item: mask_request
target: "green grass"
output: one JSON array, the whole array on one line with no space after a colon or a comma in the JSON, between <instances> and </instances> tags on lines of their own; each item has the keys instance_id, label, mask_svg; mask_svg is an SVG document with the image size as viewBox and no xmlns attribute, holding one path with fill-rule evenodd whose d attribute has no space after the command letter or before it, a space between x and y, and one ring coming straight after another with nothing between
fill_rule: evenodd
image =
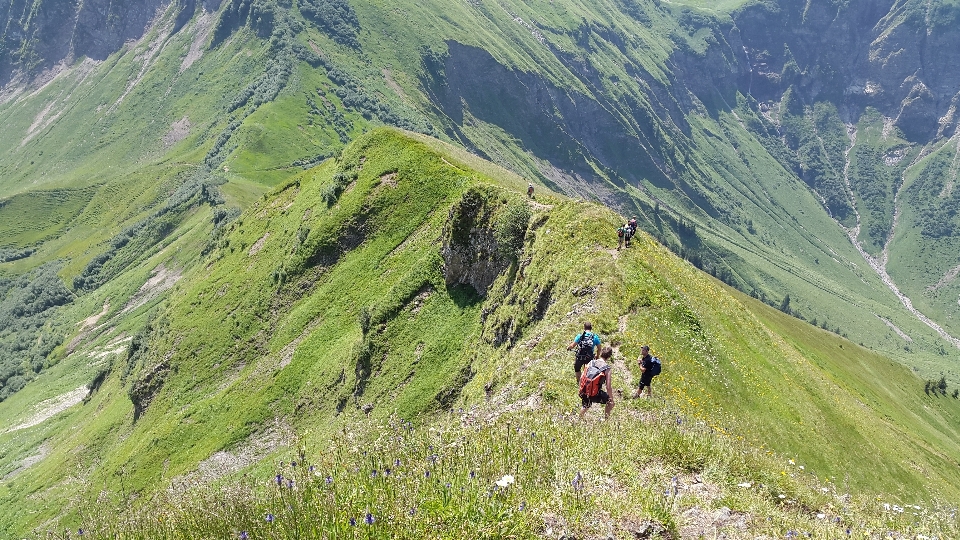
<instances>
[{"instance_id":1,"label":"green grass","mask_svg":"<svg viewBox=\"0 0 960 540\"><path fill-rule=\"evenodd\" d=\"M341 527L349 535L349 518L374 514L383 530L416 535L455 522L465 535L538 535L548 521L585 535L650 519L675 532L685 510L702 503L764 517L753 526L765 535L805 529L838 538L844 526L913 528L912 516L880 512L874 494L895 505L918 504L941 519L937 500L952 500L957 479L945 462L957 462L957 400L924 396L921 381L897 364L727 289L644 235L619 254L609 232L623 218L597 205L539 193L517 262L505 266L483 295L445 280L441 244L457 239L451 220L473 215L471 239L494 233L512 204L526 204L522 181L487 164L488 176L469 166L475 159L394 130L377 130L350 146L338 158L303 172L255 202L218 237L210 237L210 211L202 208L186 217L185 234L156 246L129 272L69 308L75 320L99 312L109 296L108 312L77 349L39 377L52 397L87 383L107 365L107 377L89 400L33 427L0 435L0 471L14 471L47 440L47 457L2 484L1 503L17 510L2 521L4 531L44 530L50 519L105 534L181 537L266 532L263 514L281 516L276 533L289 534L295 526ZM562 351L586 317L606 341L617 346L614 386L628 396L639 374L632 368L641 343L649 343L666 364L650 404L619 399L609 427L571 428L567 419L578 407L570 375L572 358ZM340 506L330 508L323 481L314 486L289 468L277 470L303 487L291 493L263 485L277 473L269 464L300 443L310 463L336 475ZM161 262L184 273L170 292L126 314L122 308ZM724 493L706 502L660 496L676 475L689 484L696 473ZM402 453L414 460L396 489L374 490L365 465L379 470ZM445 464L437 477L465 490L444 499L445 483L427 482L422 457L432 443ZM17 394L3 406L4 425L21 424L40 395ZM164 381L136 422L128 392L153 376ZM202 482L196 475L216 452L252 456ZM49 507L31 494L65 501L79 485L85 502L103 490L109 505L84 506ZM308 506L317 518L294 526L278 500ZM484 499L489 483L511 472L518 483L494 499ZM458 214L472 185L485 193L479 214ZM232 508L222 521L185 512L198 504ZM417 434L396 443L389 436L399 417L412 421ZM521 431L522 446L504 453L505 420ZM329 207L324 197L338 173L350 183ZM441 452L431 438L446 433L465 446ZM864 498L861 506L842 507L833 497L849 492ZM582 494L567 488L578 470L592 487ZM465 425L445 412L463 407L478 422ZM345 428L356 443L326 450ZM587 456L610 456L609 468L587 467ZM139 335L144 347L134 356L121 341ZM344 457L353 445L366 446L369 460ZM526 439L533 430L560 443L535 445ZM177 496L163 491L173 481L190 489ZM841 525L816 519L816 513L840 517ZM162 524L145 519L159 510L169 519ZM108 518L113 507L129 507L118 520ZM411 500L423 520L407 519ZM477 429L499 435L462 438ZM252 465L250 481L234 476ZM121 342L113 357L98 353ZM468 484L472 463L481 477ZM599 495L610 484L614 498Z\"/></svg>"}]
</instances>

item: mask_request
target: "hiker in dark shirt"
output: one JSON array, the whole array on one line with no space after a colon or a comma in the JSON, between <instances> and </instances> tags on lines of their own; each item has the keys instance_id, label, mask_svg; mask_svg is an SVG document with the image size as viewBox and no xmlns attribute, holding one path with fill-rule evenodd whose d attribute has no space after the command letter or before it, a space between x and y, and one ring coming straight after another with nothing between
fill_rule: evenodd
<instances>
[{"instance_id":1,"label":"hiker in dark shirt","mask_svg":"<svg viewBox=\"0 0 960 540\"><path fill-rule=\"evenodd\" d=\"M653 376L653 358L649 351L649 346L643 345L641 348L641 354L638 359L638 363L641 371L641 376L639 384L633 398L639 398L643 392L647 398L651 398L651 384Z\"/></svg>"},{"instance_id":2,"label":"hiker in dark shirt","mask_svg":"<svg viewBox=\"0 0 960 540\"><path fill-rule=\"evenodd\" d=\"M637 227L637 221L636 217L631 217L630 221L629 219L628 225L631 230L631 236L635 236L636 235Z\"/></svg>"},{"instance_id":3,"label":"hiker in dark shirt","mask_svg":"<svg viewBox=\"0 0 960 540\"><path fill-rule=\"evenodd\" d=\"M605 405L604 414L604 419L608 419L614 406L611 378L612 367L608 362L613 352L611 346L604 346L600 352L599 357L589 362L583 377L602 377L603 381L592 381L592 392L585 389L591 386L586 380L581 383L581 394L582 406L579 417L582 420L586 412L593 403L600 403Z\"/></svg>"},{"instance_id":4,"label":"hiker in dark shirt","mask_svg":"<svg viewBox=\"0 0 960 540\"><path fill-rule=\"evenodd\" d=\"M534 190L534 185L531 183L529 183L527 193L529 198L533 198Z\"/></svg>"},{"instance_id":5,"label":"hiker in dark shirt","mask_svg":"<svg viewBox=\"0 0 960 540\"><path fill-rule=\"evenodd\" d=\"M581 371L582 367L598 356L596 354L597 350L601 343L600 337L592 332L592 324L589 322L584 322L584 331L576 336L572 342L568 345L567 350L572 350L576 349L576 357L574 365L574 369L576 376L577 384L579 384Z\"/></svg>"}]
</instances>

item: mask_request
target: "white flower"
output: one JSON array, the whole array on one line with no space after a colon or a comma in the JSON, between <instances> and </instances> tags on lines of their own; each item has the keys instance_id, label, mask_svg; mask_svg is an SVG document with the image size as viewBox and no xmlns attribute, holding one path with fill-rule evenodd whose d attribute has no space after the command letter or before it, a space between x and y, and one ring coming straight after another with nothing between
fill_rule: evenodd
<instances>
[{"instance_id":1,"label":"white flower","mask_svg":"<svg viewBox=\"0 0 960 540\"><path fill-rule=\"evenodd\" d=\"M501 488L504 488L511 484L515 481L514 477L511 475L505 475L494 483Z\"/></svg>"},{"instance_id":2,"label":"white flower","mask_svg":"<svg viewBox=\"0 0 960 540\"><path fill-rule=\"evenodd\" d=\"M800 466L799 467L800 470L804 470L806 468L802 465Z\"/></svg>"},{"instance_id":3,"label":"white flower","mask_svg":"<svg viewBox=\"0 0 960 540\"><path fill-rule=\"evenodd\" d=\"M785 499L787 497L783 494L781 494L777 496L781 499Z\"/></svg>"},{"instance_id":4,"label":"white flower","mask_svg":"<svg viewBox=\"0 0 960 540\"><path fill-rule=\"evenodd\" d=\"M819 513L816 515L817 519L825 519L826 515L823 513Z\"/></svg>"},{"instance_id":5,"label":"white flower","mask_svg":"<svg viewBox=\"0 0 960 540\"><path fill-rule=\"evenodd\" d=\"M790 459L789 462L790 465L794 465L796 464L794 460L792 459Z\"/></svg>"},{"instance_id":6,"label":"white flower","mask_svg":"<svg viewBox=\"0 0 960 540\"><path fill-rule=\"evenodd\" d=\"M738 483L738 487L747 488L753 487L751 482L744 482L739 484Z\"/></svg>"},{"instance_id":7,"label":"white flower","mask_svg":"<svg viewBox=\"0 0 960 540\"><path fill-rule=\"evenodd\" d=\"M824 493L829 493L830 489L825 487L824 487L820 490Z\"/></svg>"}]
</instances>

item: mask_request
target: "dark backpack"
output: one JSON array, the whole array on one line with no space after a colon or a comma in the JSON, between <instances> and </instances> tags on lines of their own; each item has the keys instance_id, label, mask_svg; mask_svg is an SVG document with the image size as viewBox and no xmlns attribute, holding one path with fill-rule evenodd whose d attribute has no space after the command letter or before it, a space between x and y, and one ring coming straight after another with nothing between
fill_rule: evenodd
<instances>
[{"instance_id":1,"label":"dark backpack","mask_svg":"<svg viewBox=\"0 0 960 540\"><path fill-rule=\"evenodd\" d=\"M606 378L609 365L605 365L603 369L595 366L595 361L592 361L583 372L580 379L579 392L580 397L585 398L591 398L598 395Z\"/></svg>"},{"instance_id":2,"label":"dark backpack","mask_svg":"<svg viewBox=\"0 0 960 540\"><path fill-rule=\"evenodd\" d=\"M623 237L624 235L624 230L622 227L620 229L619 227L617 231L618 237Z\"/></svg>"},{"instance_id":3,"label":"dark backpack","mask_svg":"<svg viewBox=\"0 0 960 540\"><path fill-rule=\"evenodd\" d=\"M656 376L660 374L662 370L662 365L660 359L654 356L651 359L651 364L649 369L651 376Z\"/></svg>"},{"instance_id":4,"label":"dark backpack","mask_svg":"<svg viewBox=\"0 0 960 540\"><path fill-rule=\"evenodd\" d=\"M594 358L594 345L593 341L594 334L590 332L584 331L580 336L576 356L578 360L588 360Z\"/></svg>"}]
</instances>

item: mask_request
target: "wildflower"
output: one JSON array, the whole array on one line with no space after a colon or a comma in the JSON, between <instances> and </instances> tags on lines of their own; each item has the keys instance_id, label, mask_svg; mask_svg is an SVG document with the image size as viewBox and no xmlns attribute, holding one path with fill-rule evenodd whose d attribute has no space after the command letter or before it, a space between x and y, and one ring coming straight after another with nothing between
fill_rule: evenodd
<instances>
[{"instance_id":1,"label":"wildflower","mask_svg":"<svg viewBox=\"0 0 960 540\"><path fill-rule=\"evenodd\" d=\"M582 487L582 476L580 472L578 471L571 483L573 488L577 491L579 491Z\"/></svg>"},{"instance_id":2,"label":"wildflower","mask_svg":"<svg viewBox=\"0 0 960 540\"><path fill-rule=\"evenodd\" d=\"M367 525L371 525L375 523L376 519L375 518L372 514L368 512L366 515L364 520Z\"/></svg>"},{"instance_id":3,"label":"wildflower","mask_svg":"<svg viewBox=\"0 0 960 540\"><path fill-rule=\"evenodd\" d=\"M824 487L820 490L824 493L829 493L829 488L825 487Z\"/></svg>"},{"instance_id":4,"label":"wildflower","mask_svg":"<svg viewBox=\"0 0 960 540\"><path fill-rule=\"evenodd\" d=\"M413 517L416 513L416 507L411 507L409 511L409 515Z\"/></svg>"},{"instance_id":5,"label":"wildflower","mask_svg":"<svg viewBox=\"0 0 960 540\"><path fill-rule=\"evenodd\" d=\"M519 511L524 511L526 507L526 502L524 501L522 501L519 506Z\"/></svg>"},{"instance_id":6,"label":"wildflower","mask_svg":"<svg viewBox=\"0 0 960 540\"><path fill-rule=\"evenodd\" d=\"M826 515L823 513L818 513L816 517L818 518L816 519L825 519Z\"/></svg>"},{"instance_id":7,"label":"wildflower","mask_svg":"<svg viewBox=\"0 0 960 540\"><path fill-rule=\"evenodd\" d=\"M296 466L297 468L297 462L295 461L291 461L290 465L295 468Z\"/></svg>"},{"instance_id":8,"label":"wildflower","mask_svg":"<svg viewBox=\"0 0 960 540\"><path fill-rule=\"evenodd\" d=\"M429 458L432 464L436 464L437 460L438 460L438 456L437 454L433 454Z\"/></svg>"},{"instance_id":9,"label":"wildflower","mask_svg":"<svg viewBox=\"0 0 960 540\"><path fill-rule=\"evenodd\" d=\"M275 517L272 513L267 513L265 517L265 521L269 523L271 523L274 521Z\"/></svg>"},{"instance_id":10,"label":"wildflower","mask_svg":"<svg viewBox=\"0 0 960 540\"><path fill-rule=\"evenodd\" d=\"M79 536L83 536L85 533L84 529L83 528L79 528L77 532L78 537Z\"/></svg>"},{"instance_id":11,"label":"wildflower","mask_svg":"<svg viewBox=\"0 0 960 540\"><path fill-rule=\"evenodd\" d=\"M248 540L248 535L247 531L240 531L239 535L239 539L242 540Z\"/></svg>"},{"instance_id":12,"label":"wildflower","mask_svg":"<svg viewBox=\"0 0 960 540\"><path fill-rule=\"evenodd\" d=\"M845 532L846 532L846 535L849 536L851 535L851 529L848 527Z\"/></svg>"},{"instance_id":13,"label":"wildflower","mask_svg":"<svg viewBox=\"0 0 960 540\"><path fill-rule=\"evenodd\" d=\"M512 475L505 475L494 483L501 488L505 488L511 484L514 483L515 479Z\"/></svg>"},{"instance_id":14,"label":"wildflower","mask_svg":"<svg viewBox=\"0 0 960 540\"><path fill-rule=\"evenodd\" d=\"M295 485L295 483L293 479L288 479L287 485L289 489L293 489Z\"/></svg>"},{"instance_id":15,"label":"wildflower","mask_svg":"<svg viewBox=\"0 0 960 540\"><path fill-rule=\"evenodd\" d=\"M447 482L445 485L445 487L449 489L452 486L450 482Z\"/></svg>"},{"instance_id":16,"label":"wildflower","mask_svg":"<svg viewBox=\"0 0 960 540\"><path fill-rule=\"evenodd\" d=\"M475 471L471 470L469 474L470 478L473 479L475 478Z\"/></svg>"},{"instance_id":17,"label":"wildflower","mask_svg":"<svg viewBox=\"0 0 960 540\"><path fill-rule=\"evenodd\" d=\"M328 474L325 478L325 480L326 484L330 484L333 482L333 478L329 475Z\"/></svg>"},{"instance_id":18,"label":"wildflower","mask_svg":"<svg viewBox=\"0 0 960 540\"><path fill-rule=\"evenodd\" d=\"M738 483L738 487L747 488L753 487L751 482L743 482L739 484Z\"/></svg>"},{"instance_id":19,"label":"wildflower","mask_svg":"<svg viewBox=\"0 0 960 540\"><path fill-rule=\"evenodd\" d=\"M425 477L428 478L430 477L430 472L431 471L427 470L425 472Z\"/></svg>"},{"instance_id":20,"label":"wildflower","mask_svg":"<svg viewBox=\"0 0 960 540\"><path fill-rule=\"evenodd\" d=\"M396 467L400 467L401 465L401 461L398 457L398 459L396 459L394 463Z\"/></svg>"},{"instance_id":21,"label":"wildflower","mask_svg":"<svg viewBox=\"0 0 960 540\"><path fill-rule=\"evenodd\" d=\"M278 486L282 486L283 477L280 473L275 476L275 480Z\"/></svg>"},{"instance_id":22,"label":"wildflower","mask_svg":"<svg viewBox=\"0 0 960 540\"><path fill-rule=\"evenodd\" d=\"M356 522L355 518L350 517L349 523L351 527L355 527L356 526Z\"/></svg>"},{"instance_id":23,"label":"wildflower","mask_svg":"<svg viewBox=\"0 0 960 540\"><path fill-rule=\"evenodd\" d=\"M387 467L384 471L384 476L389 476L391 473L391 468Z\"/></svg>"},{"instance_id":24,"label":"wildflower","mask_svg":"<svg viewBox=\"0 0 960 540\"><path fill-rule=\"evenodd\" d=\"M797 532L793 530L789 530L786 534L786 538L793 538L797 537Z\"/></svg>"},{"instance_id":25,"label":"wildflower","mask_svg":"<svg viewBox=\"0 0 960 540\"><path fill-rule=\"evenodd\" d=\"M781 500L786 498L787 497L783 494L778 495L778 498L781 499Z\"/></svg>"},{"instance_id":26,"label":"wildflower","mask_svg":"<svg viewBox=\"0 0 960 540\"><path fill-rule=\"evenodd\" d=\"M315 466L311 465L308 468L308 472L313 473L315 472Z\"/></svg>"},{"instance_id":27,"label":"wildflower","mask_svg":"<svg viewBox=\"0 0 960 540\"><path fill-rule=\"evenodd\" d=\"M371 477L374 478L376 478L378 474L378 471L375 469L373 469L371 473Z\"/></svg>"}]
</instances>

